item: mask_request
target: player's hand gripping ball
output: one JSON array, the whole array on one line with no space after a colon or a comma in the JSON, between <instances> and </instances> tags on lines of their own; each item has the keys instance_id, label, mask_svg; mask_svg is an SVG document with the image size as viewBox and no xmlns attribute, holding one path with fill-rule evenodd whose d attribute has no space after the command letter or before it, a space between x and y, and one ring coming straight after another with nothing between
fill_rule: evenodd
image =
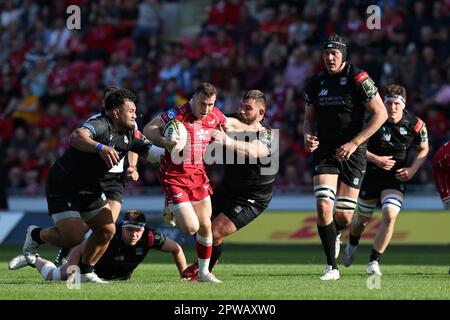
<instances>
[{"instance_id":1,"label":"player's hand gripping ball","mask_svg":"<svg viewBox=\"0 0 450 320\"><path fill-rule=\"evenodd\" d=\"M187 140L187 131L184 125L180 121L176 120L170 120L165 126L163 130L163 136L168 139L173 141L177 141L177 143L170 149L167 150L170 152L179 152L185 148Z\"/></svg>"}]
</instances>

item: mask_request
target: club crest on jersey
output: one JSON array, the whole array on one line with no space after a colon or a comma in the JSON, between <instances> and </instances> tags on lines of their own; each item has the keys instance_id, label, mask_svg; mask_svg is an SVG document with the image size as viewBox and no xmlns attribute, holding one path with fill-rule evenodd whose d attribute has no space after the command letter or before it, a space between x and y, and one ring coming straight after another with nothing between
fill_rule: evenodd
<instances>
[{"instance_id":1,"label":"club crest on jersey","mask_svg":"<svg viewBox=\"0 0 450 320\"><path fill-rule=\"evenodd\" d=\"M175 108L173 108L167 111L167 115L168 119L172 120L173 119L176 117L177 113Z\"/></svg>"},{"instance_id":2,"label":"club crest on jersey","mask_svg":"<svg viewBox=\"0 0 450 320\"><path fill-rule=\"evenodd\" d=\"M345 77L341 77L340 80L340 85L346 85L347 83L347 78Z\"/></svg>"},{"instance_id":3,"label":"club crest on jersey","mask_svg":"<svg viewBox=\"0 0 450 320\"><path fill-rule=\"evenodd\" d=\"M328 89L324 88L326 89L322 89L319 94L319 96L326 96L328 93Z\"/></svg>"},{"instance_id":4,"label":"club crest on jersey","mask_svg":"<svg viewBox=\"0 0 450 320\"><path fill-rule=\"evenodd\" d=\"M400 127L399 130L400 134L403 135L407 135L407 131L406 128L402 127Z\"/></svg>"},{"instance_id":5,"label":"club crest on jersey","mask_svg":"<svg viewBox=\"0 0 450 320\"><path fill-rule=\"evenodd\" d=\"M205 129L201 128L200 130L196 132L197 135L200 141L206 140L208 136L208 132Z\"/></svg>"},{"instance_id":6,"label":"club crest on jersey","mask_svg":"<svg viewBox=\"0 0 450 320\"><path fill-rule=\"evenodd\" d=\"M359 178L354 178L353 180L353 184L356 185L358 185L359 182Z\"/></svg>"},{"instance_id":7,"label":"club crest on jersey","mask_svg":"<svg viewBox=\"0 0 450 320\"><path fill-rule=\"evenodd\" d=\"M129 143L129 141L127 137L128 136L124 136L124 143L127 144Z\"/></svg>"},{"instance_id":8,"label":"club crest on jersey","mask_svg":"<svg viewBox=\"0 0 450 320\"><path fill-rule=\"evenodd\" d=\"M144 253L143 252L143 248L139 248L141 247L135 249L137 250L135 251L136 255L143 255Z\"/></svg>"},{"instance_id":9,"label":"club crest on jersey","mask_svg":"<svg viewBox=\"0 0 450 320\"><path fill-rule=\"evenodd\" d=\"M389 133L384 133L382 136L381 140L384 141L389 142L391 138L391 134Z\"/></svg>"},{"instance_id":10,"label":"club crest on jersey","mask_svg":"<svg viewBox=\"0 0 450 320\"><path fill-rule=\"evenodd\" d=\"M112 140L113 139L113 135L111 133L109 136L109 140Z\"/></svg>"}]
</instances>

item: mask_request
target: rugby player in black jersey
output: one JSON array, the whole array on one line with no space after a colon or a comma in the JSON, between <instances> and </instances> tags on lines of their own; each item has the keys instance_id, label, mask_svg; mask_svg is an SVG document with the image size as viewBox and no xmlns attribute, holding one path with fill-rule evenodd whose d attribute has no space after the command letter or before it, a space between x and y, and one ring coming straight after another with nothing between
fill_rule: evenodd
<instances>
[{"instance_id":1,"label":"rugby player in black jersey","mask_svg":"<svg viewBox=\"0 0 450 320\"><path fill-rule=\"evenodd\" d=\"M115 222L99 180L130 151L134 152L144 157L148 156L152 144L135 128L136 110L134 93L126 89L118 89L106 96L105 103L105 115L85 122L82 127L73 131L70 137L70 146L51 168L47 182L46 193L49 213L57 226L43 229L36 226L28 226L23 252L26 256L33 253L41 244L46 243L61 247L72 247L82 242L85 229L84 222L93 232L86 243L82 260L79 265L81 274L81 281L92 282L102 282L93 272L93 267L106 249L115 232Z\"/></svg>"},{"instance_id":2,"label":"rugby player in black jersey","mask_svg":"<svg viewBox=\"0 0 450 320\"><path fill-rule=\"evenodd\" d=\"M339 250L339 243L340 231L351 223L353 212L356 207L358 195L366 167L366 140L381 127L387 118L387 114L374 82L367 73L347 61L347 46L344 39L333 33L327 40L323 47L323 58L327 69L313 77L309 82L305 91L304 141L306 150L313 153L314 170L313 175L314 190L318 214L318 230L328 263L320 279L325 280L338 280L340 276L336 263ZM366 110L372 114L371 120L366 125L364 118Z\"/></svg>"},{"instance_id":3,"label":"rugby player in black jersey","mask_svg":"<svg viewBox=\"0 0 450 320\"><path fill-rule=\"evenodd\" d=\"M124 169L125 163L125 157L122 158L118 164L112 167L104 177L100 179L100 184L109 204L113 216L113 220L116 221L120 213L124 198L125 188L125 178L130 179L134 181L138 181L139 175L137 168L138 156L136 153L129 151L127 156L128 160L128 167ZM116 86L109 86L104 91L101 112L94 115L87 120L88 121L105 115L105 99L108 94L120 88ZM54 263L58 267L63 263L71 248L62 248L58 253ZM159 156L166 150L161 148L154 146L150 150L155 153L155 157ZM135 129L138 130L137 125L135 121ZM85 239L88 235L88 232L85 236Z\"/></svg>"},{"instance_id":4,"label":"rugby player in black jersey","mask_svg":"<svg viewBox=\"0 0 450 320\"><path fill-rule=\"evenodd\" d=\"M94 266L95 273L101 278L107 280L129 280L133 272L137 267L145 258L149 250L154 249L173 254L174 261L180 274L186 267L186 261L184 253L181 247L178 243L155 230L151 229L146 226L146 219L144 214L137 210L130 210L125 214L123 222L116 224L116 231L107 249L98 262ZM35 267L42 276L44 280L51 281L66 280L72 273L69 267L78 265L82 258L86 241L85 239L82 243L72 249L69 255L67 262L57 268L53 263L43 258L36 254L27 259L24 255L20 255L12 259L9 263L9 270L15 270L28 265Z\"/></svg>"},{"instance_id":5,"label":"rugby player in black jersey","mask_svg":"<svg viewBox=\"0 0 450 320\"><path fill-rule=\"evenodd\" d=\"M388 113L388 119L380 129L369 139L367 153L368 163L358 200L358 207L351 226L349 242L344 251L343 260L344 266L351 266L361 235L372 216L378 201L380 201L382 212L382 219L381 224L376 234L366 273L370 275L382 275L379 265L380 258L386 249L393 235L395 222L403 204L405 192L405 185L414 175L425 161L429 150L426 124L421 119L405 109L406 99L406 89L399 85L394 84L387 87L384 103ZM408 154L414 144L418 150L409 166L406 161Z\"/></svg>"},{"instance_id":6,"label":"rugby player in black jersey","mask_svg":"<svg viewBox=\"0 0 450 320\"><path fill-rule=\"evenodd\" d=\"M247 125L252 132L241 133L228 131L228 136L223 130L218 130L213 134L215 141L234 153L232 163L225 162L223 179L220 185L215 188L212 197L212 208L213 212L212 219L213 245L209 268L211 272L222 253L224 239L244 227L256 218L267 208L272 197L272 189L277 169L272 162L278 160L273 157L273 150L276 146L272 142L272 130L263 120L266 108L266 100L263 92L256 90L250 90L243 96L239 111L234 117ZM183 278L195 279L198 272L198 267L195 263L183 272ZM237 156L247 160L245 164L237 162ZM253 158L253 162L248 161Z\"/></svg>"}]
</instances>

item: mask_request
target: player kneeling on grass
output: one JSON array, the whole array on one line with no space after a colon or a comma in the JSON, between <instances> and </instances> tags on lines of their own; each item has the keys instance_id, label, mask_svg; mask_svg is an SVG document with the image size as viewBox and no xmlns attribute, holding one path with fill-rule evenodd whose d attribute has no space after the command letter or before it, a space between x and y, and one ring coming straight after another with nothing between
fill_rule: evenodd
<instances>
[{"instance_id":1,"label":"player kneeling on grass","mask_svg":"<svg viewBox=\"0 0 450 320\"><path fill-rule=\"evenodd\" d=\"M178 243L158 232L147 227L145 215L141 212L137 210L129 210L126 214L122 222L116 224L116 232L106 251L94 267L96 274L101 278L109 280L128 280L135 269L145 258L150 249L157 249L166 252L171 252L180 273L187 267L184 252ZM69 267L78 265L81 260L86 240L79 245L73 248L68 258L68 262L57 268L53 263L41 257L37 254L20 255L12 259L9 263L9 270L15 270L23 267L29 265L36 268L41 274L44 279L49 281L66 280L71 274Z\"/></svg>"},{"instance_id":2,"label":"player kneeling on grass","mask_svg":"<svg viewBox=\"0 0 450 320\"><path fill-rule=\"evenodd\" d=\"M388 113L388 119L378 131L370 138L367 151L368 165L359 196L357 213L352 222L349 241L344 252L343 262L346 267L351 266L362 232L370 220L377 203L381 198L382 218L381 225L375 237L373 247L366 270L367 274L381 275L379 264L380 258L387 247L393 235L394 225L403 203L406 182L410 180L418 170L425 160L429 150L426 125L420 118L405 110L406 91L404 87L397 85L391 85L387 87L384 103ZM407 155L414 143L418 151L410 166L406 166Z\"/></svg>"}]
</instances>

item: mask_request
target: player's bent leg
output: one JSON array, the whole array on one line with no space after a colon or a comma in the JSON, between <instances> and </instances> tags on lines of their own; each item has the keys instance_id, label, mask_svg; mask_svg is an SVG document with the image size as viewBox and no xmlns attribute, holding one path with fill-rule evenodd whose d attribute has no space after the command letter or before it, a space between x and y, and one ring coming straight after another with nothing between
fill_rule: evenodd
<instances>
[{"instance_id":1,"label":"player's bent leg","mask_svg":"<svg viewBox=\"0 0 450 320\"><path fill-rule=\"evenodd\" d=\"M52 244L59 247L73 247L77 245L83 241L83 237L85 228L84 223L80 217L76 218L64 218L60 220L55 221L56 225L56 228L50 228L41 230L41 238L48 243Z\"/></svg>"},{"instance_id":2,"label":"player's bent leg","mask_svg":"<svg viewBox=\"0 0 450 320\"><path fill-rule=\"evenodd\" d=\"M177 225L182 232L188 235L192 235L196 233L199 229L199 220L193 206L190 202L181 202L183 203L173 204L169 205L169 209L173 214L177 222Z\"/></svg>"},{"instance_id":3,"label":"player's bent leg","mask_svg":"<svg viewBox=\"0 0 450 320\"><path fill-rule=\"evenodd\" d=\"M108 204L111 210L112 218L113 216L113 221L116 222L120 213L122 206L122 204L118 201L110 199L108 199Z\"/></svg>"},{"instance_id":4,"label":"player's bent leg","mask_svg":"<svg viewBox=\"0 0 450 320\"><path fill-rule=\"evenodd\" d=\"M213 245L217 245L221 244L226 237L234 233L238 230L236 226L224 213L219 213L214 219L212 223L213 241Z\"/></svg>"},{"instance_id":5,"label":"player's bent leg","mask_svg":"<svg viewBox=\"0 0 450 320\"><path fill-rule=\"evenodd\" d=\"M85 249L83 254L82 263L92 266L96 264L106 250L109 243L115 233L115 225L111 211L108 205L107 205L94 211L86 213L87 218L86 222L93 232L86 241ZM84 273L82 269L82 273Z\"/></svg>"},{"instance_id":6,"label":"player's bent leg","mask_svg":"<svg viewBox=\"0 0 450 320\"><path fill-rule=\"evenodd\" d=\"M392 237L394 230L396 219L401 209L403 202L404 197L402 193L396 190L386 190L382 192L382 200L381 202L383 215L381 225L378 231L374 241L374 249L378 252L383 253L388 245Z\"/></svg>"},{"instance_id":7,"label":"player's bent leg","mask_svg":"<svg viewBox=\"0 0 450 320\"><path fill-rule=\"evenodd\" d=\"M335 241L337 234L335 223L333 221L333 215L335 192L338 180L338 174L322 174L314 176L314 189L318 214L318 221L317 225L320 238L327 260L327 264L320 279L325 280L329 280L337 278L336 274L340 271L332 272L332 270L337 270L337 267L335 255ZM328 276L325 274L331 274Z\"/></svg>"},{"instance_id":8,"label":"player's bent leg","mask_svg":"<svg viewBox=\"0 0 450 320\"><path fill-rule=\"evenodd\" d=\"M402 207L404 197L402 192L392 189L387 190L383 190L381 196L382 211L383 213L382 221L375 237L372 251L369 259L369 263L365 272L368 274L382 275L379 264L382 256L388 245L392 237L396 219Z\"/></svg>"},{"instance_id":9,"label":"player's bent leg","mask_svg":"<svg viewBox=\"0 0 450 320\"><path fill-rule=\"evenodd\" d=\"M223 251L223 240L228 236L236 232L238 229L234 222L223 213L219 213L214 219L212 223L213 240L213 244L211 258L209 266L210 273L214 267L217 263Z\"/></svg>"},{"instance_id":10,"label":"player's bent leg","mask_svg":"<svg viewBox=\"0 0 450 320\"><path fill-rule=\"evenodd\" d=\"M370 221L377 202L377 199L364 200L360 198L358 201L358 205L354 215L352 221L349 234L349 240L344 250L342 263L343 262L344 266L349 267L353 263L362 233L369 222Z\"/></svg>"},{"instance_id":11,"label":"player's bent leg","mask_svg":"<svg viewBox=\"0 0 450 320\"><path fill-rule=\"evenodd\" d=\"M210 273L209 268L210 260L212 252L212 247L213 239L211 225L211 215L212 213L211 200L209 195L204 198L198 201L193 202L193 206L198 218L199 222L199 229L196 235L196 248L198 259L199 271L198 282L221 282L217 279Z\"/></svg>"}]
</instances>

